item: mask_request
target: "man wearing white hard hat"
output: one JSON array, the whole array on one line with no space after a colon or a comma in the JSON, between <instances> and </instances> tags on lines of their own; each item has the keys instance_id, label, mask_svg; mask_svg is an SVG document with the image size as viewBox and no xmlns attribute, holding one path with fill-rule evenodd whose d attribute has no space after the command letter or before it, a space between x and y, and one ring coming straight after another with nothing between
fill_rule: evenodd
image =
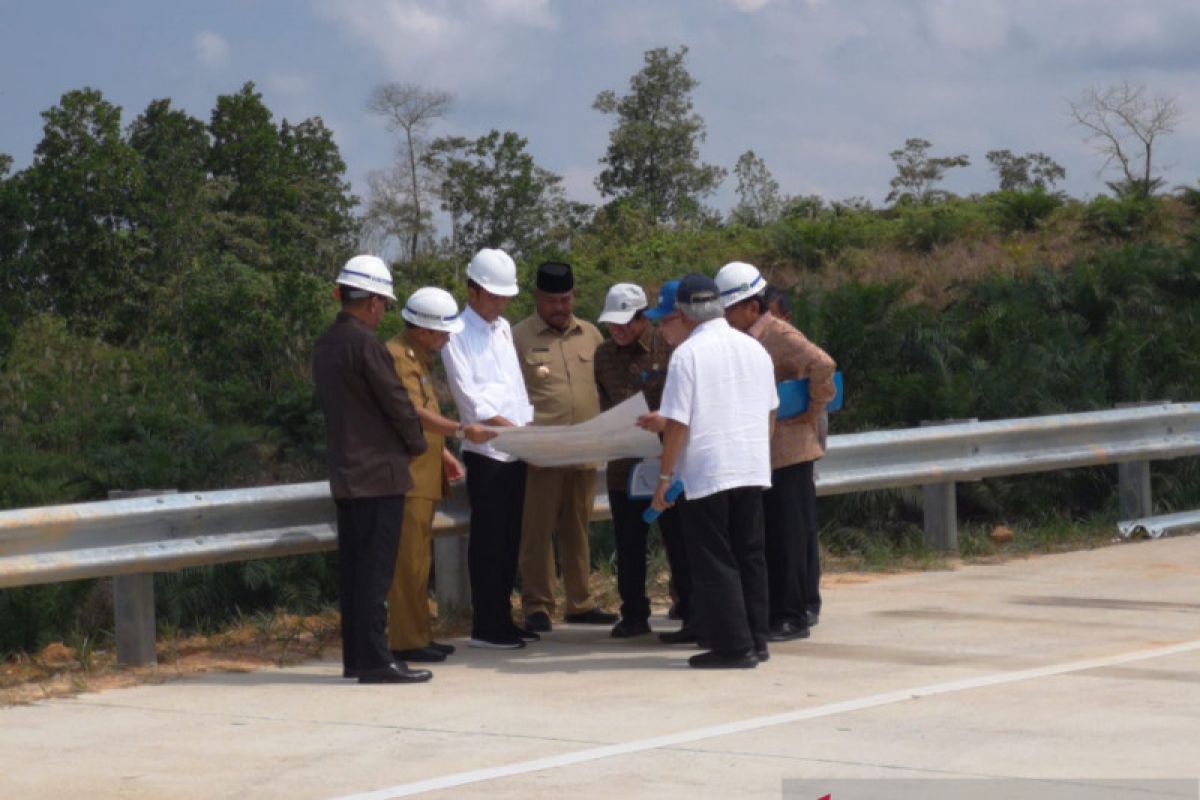
<instances>
[{"instance_id":1,"label":"man wearing white hard hat","mask_svg":"<svg viewBox=\"0 0 1200 800\"><path fill-rule=\"evenodd\" d=\"M451 392L463 423L496 426L524 426L533 419L533 410L527 395L509 324L501 315L510 299L518 293L516 264L503 250L484 248L472 258L467 268L468 306L462 313L463 330L452 334L441 352ZM487 443L466 442L462 448L471 512L469 527L468 564L473 608L471 647L515 649L541 637L513 624L511 595L516 573L527 465Z\"/></svg>"},{"instance_id":2,"label":"man wearing white hard hat","mask_svg":"<svg viewBox=\"0 0 1200 800\"><path fill-rule=\"evenodd\" d=\"M386 599L393 574L406 494L413 486L408 463L428 449L419 419L404 385L397 379L387 348L373 335L394 296L390 271L380 258L361 254L347 261L336 281L341 310L331 327L315 343L311 369L327 431L327 454L331 492L336 502L339 557L339 599L341 608L344 676L365 683L404 683L428 681L432 673L396 661L388 649Z\"/></svg>"},{"instance_id":3,"label":"man wearing white hard hat","mask_svg":"<svg viewBox=\"0 0 1200 800\"><path fill-rule=\"evenodd\" d=\"M728 324L758 340L772 357L776 382L808 379L808 410L791 419L778 419L771 436L772 487L763 494L770 612L769 641L781 641L806 638L820 611L819 578L820 573L813 464L825 453L820 428L824 408L835 395L833 376L836 366L832 358L791 325L769 313L765 280L754 266L743 262L729 262L715 276Z\"/></svg>"},{"instance_id":4,"label":"man wearing white hard hat","mask_svg":"<svg viewBox=\"0 0 1200 800\"><path fill-rule=\"evenodd\" d=\"M609 289L599 321L605 324L611 337L597 348L595 355L595 375L601 410L607 410L639 392L643 393L650 410L658 410L673 348L644 315L648 304L645 292L636 284L618 283ZM625 638L649 633L650 604L646 593L648 524L642 519L650 500L631 500L628 484L629 474L638 459L622 459L608 463L606 480L616 545L618 591L622 601L620 619L610 632L614 638ZM671 508L657 518L679 601L675 608L686 626L688 621L691 590L677 509Z\"/></svg>"},{"instance_id":5,"label":"man wearing white hard hat","mask_svg":"<svg viewBox=\"0 0 1200 800\"><path fill-rule=\"evenodd\" d=\"M446 291L432 286L415 290L401 309L406 328L386 343L397 374L409 394L424 431L428 449L409 464L414 486L407 494L393 581L388 597L388 645L396 659L420 662L439 662L455 651L453 646L433 641L428 602L428 584L435 505L443 498L446 485L463 477L463 466L444 444L448 435L479 444L496 436L479 424L465 425L442 415L431 373L432 359L463 326L455 299Z\"/></svg>"}]
</instances>

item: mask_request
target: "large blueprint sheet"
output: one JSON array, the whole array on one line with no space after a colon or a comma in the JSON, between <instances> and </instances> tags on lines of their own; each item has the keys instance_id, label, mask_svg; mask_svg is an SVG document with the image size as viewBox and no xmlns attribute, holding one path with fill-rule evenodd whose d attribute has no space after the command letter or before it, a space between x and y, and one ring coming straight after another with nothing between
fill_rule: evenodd
<instances>
[{"instance_id":1,"label":"large blueprint sheet","mask_svg":"<svg viewBox=\"0 0 1200 800\"><path fill-rule=\"evenodd\" d=\"M620 458L641 458L657 456L662 451L658 436L636 426L636 420L649 410L643 395L638 393L589 421L571 426L538 426L491 428L499 435L489 443L497 449L539 466L558 466L601 463Z\"/></svg>"}]
</instances>

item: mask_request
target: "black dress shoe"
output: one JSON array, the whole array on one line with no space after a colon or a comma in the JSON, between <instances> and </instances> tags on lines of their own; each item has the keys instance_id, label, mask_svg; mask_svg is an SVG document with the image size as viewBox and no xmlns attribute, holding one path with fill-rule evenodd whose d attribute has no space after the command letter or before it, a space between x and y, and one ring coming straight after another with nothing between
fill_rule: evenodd
<instances>
[{"instance_id":1,"label":"black dress shoe","mask_svg":"<svg viewBox=\"0 0 1200 800\"><path fill-rule=\"evenodd\" d=\"M511 635L516 637L526 643L541 641L540 635L528 627L523 628L514 624L509 631Z\"/></svg>"},{"instance_id":2,"label":"black dress shoe","mask_svg":"<svg viewBox=\"0 0 1200 800\"><path fill-rule=\"evenodd\" d=\"M767 645L763 645L755 648L755 654L760 663L768 661L770 657L769 651Z\"/></svg>"},{"instance_id":3,"label":"black dress shoe","mask_svg":"<svg viewBox=\"0 0 1200 800\"><path fill-rule=\"evenodd\" d=\"M575 624L595 624L599 625L610 624L617 622L619 618L617 614L602 611L593 607L587 611L574 614L564 615L564 622Z\"/></svg>"},{"instance_id":4,"label":"black dress shoe","mask_svg":"<svg viewBox=\"0 0 1200 800\"><path fill-rule=\"evenodd\" d=\"M690 628L685 625L677 631L659 633L658 637L661 642L665 644L692 644L697 642L697 636Z\"/></svg>"},{"instance_id":5,"label":"black dress shoe","mask_svg":"<svg viewBox=\"0 0 1200 800\"><path fill-rule=\"evenodd\" d=\"M350 679L354 679L358 677L358 670L354 668L344 667L343 674L342 678Z\"/></svg>"},{"instance_id":6,"label":"black dress shoe","mask_svg":"<svg viewBox=\"0 0 1200 800\"><path fill-rule=\"evenodd\" d=\"M428 646L439 651L448 656L454 654L456 650L454 645L440 643L432 640Z\"/></svg>"},{"instance_id":7,"label":"black dress shoe","mask_svg":"<svg viewBox=\"0 0 1200 800\"><path fill-rule=\"evenodd\" d=\"M806 613L808 626L811 627L818 625L820 616L819 612L808 610Z\"/></svg>"},{"instance_id":8,"label":"black dress shoe","mask_svg":"<svg viewBox=\"0 0 1200 800\"><path fill-rule=\"evenodd\" d=\"M552 629L552 624L549 615L544 612L535 612L525 617L525 622L526 628L532 632L550 632Z\"/></svg>"},{"instance_id":9,"label":"black dress shoe","mask_svg":"<svg viewBox=\"0 0 1200 800\"><path fill-rule=\"evenodd\" d=\"M391 651L392 656L399 662L405 662L410 661L422 663L433 663L446 661L446 653L431 646L425 646L425 647Z\"/></svg>"},{"instance_id":10,"label":"black dress shoe","mask_svg":"<svg viewBox=\"0 0 1200 800\"><path fill-rule=\"evenodd\" d=\"M421 669L411 669L404 665L393 662L385 667L368 670L358 670L358 683L363 684L383 684L414 683L427 682L432 678L432 674L429 670Z\"/></svg>"},{"instance_id":11,"label":"black dress shoe","mask_svg":"<svg viewBox=\"0 0 1200 800\"><path fill-rule=\"evenodd\" d=\"M614 638L629 638L650 633L651 629L647 621L643 620L639 621L620 620L611 630L611 636Z\"/></svg>"},{"instance_id":12,"label":"black dress shoe","mask_svg":"<svg viewBox=\"0 0 1200 800\"><path fill-rule=\"evenodd\" d=\"M810 632L807 626L801 627L790 621L784 621L784 622L772 625L768 633L768 641L775 642L781 642L809 638Z\"/></svg>"},{"instance_id":13,"label":"black dress shoe","mask_svg":"<svg viewBox=\"0 0 1200 800\"><path fill-rule=\"evenodd\" d=\"M667 612L667 619L675 621L680 621L682 617L677 605L673 603L669 608Z\"/></svg>"},{"instance_id":14,"label":"black dress shoe","mask_svg":"<svg viewBox=\"0 0 1200 800\"><path fill-rule=\"evenodd\" d=\"M688 661L690 667L702 669L752 669L758 665L759 660L754 649L751 648L743 651L731 653L725 653L718 651L709 651L692 656Z\"/></svg>"}]
</instances>

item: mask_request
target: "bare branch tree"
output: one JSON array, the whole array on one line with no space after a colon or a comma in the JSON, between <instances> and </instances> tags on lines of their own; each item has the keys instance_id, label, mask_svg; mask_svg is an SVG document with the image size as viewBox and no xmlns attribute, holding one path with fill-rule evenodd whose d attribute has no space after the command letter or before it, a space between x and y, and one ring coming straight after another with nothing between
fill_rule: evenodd
<instances>
[{"instance_id":1,"label":"bare branch tree","mask_svg":"<svg viewBox=\"0 0 1200 800\"><path fill-rule=\"evenodd\" d=\"M367 110L386 119L389 130L403 134L403 140L398 143L397 163L392 169L378 175L371 182L372 195L368 205L368 221L391 218L390 233L396 236L405 250L404 256L411 261L418 254L422 233L431 230L431 216L423 198L428 197L428 184L422 165L422 158L428 147L426 134L434 121L445 116L452 104L452 95L442 91L426 89L415 84L391 82L376 86L367 103Z\"/></svg>"},{"instance_id":2,"label":"bare branch tree","mask_svg":"<svg viewBox=\"0 0 1200 800\"><path fill-rule=\"evenodd\" d=\"M1150 95L1144 85L1123 81L1118 84L1085 90L1078 100L1069 103L1069 112L1076 125L1084 129L1086 138L1105 160L1099 174L1115 163L1121 170L1123 179L1120 185L1147 196L1158 182L1154 177L1153 158L1155 144L1160 136L1174 131L1184 114L1176 97L1167 95Z\"/></svg>"}]
</instances>

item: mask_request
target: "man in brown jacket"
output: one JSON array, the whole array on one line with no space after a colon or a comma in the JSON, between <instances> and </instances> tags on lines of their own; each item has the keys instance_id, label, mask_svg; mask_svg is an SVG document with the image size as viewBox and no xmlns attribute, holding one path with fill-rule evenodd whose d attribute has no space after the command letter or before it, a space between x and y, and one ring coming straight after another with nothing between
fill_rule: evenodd
<instances>
[{"instance_id":1,"label":"man in brown jacket","mask_svg":"<svg viewBox=\"0 0 1200 800\"><path fill-rule=\"evenodd\" d=\"M382 320L389 300L394 301L391 273L380 258L360 255L348 260L337 280L342 309L330 328L316 341L311 369L327 431L327 453L331 490L337 506L339 561L339 597L341 609L344 677L357 678L360 683L405 683L427 681L432 677L428 670L413 670L393 659L388 647L386 598L392 578L404 508L404 495L413 485L408 461L428 449L415 409L394 370L391 356L373 333Z\"/></svg>"},{"instance_id":2,"label":"man in brown jacket","mask_svg":"<svg viewBox=\"0 0 1200 800\"><path fill-rule=\"evenodd\" d=\"M772 484L763 496L769 595L769 641L784 641L808 637L811 618L819 614L819 554L813 462L825 453L819 430L822 411L835 394L834 378L835 361L790 324L771 315L767 309L766 283L755 266L741 262L731 262L720 270L716 277L728 323L759 341L771 356L777 382L800 379L809 380L809 401L807 410L794 418L777 420L770 439Z\"/></svg>"}]
</instances>

